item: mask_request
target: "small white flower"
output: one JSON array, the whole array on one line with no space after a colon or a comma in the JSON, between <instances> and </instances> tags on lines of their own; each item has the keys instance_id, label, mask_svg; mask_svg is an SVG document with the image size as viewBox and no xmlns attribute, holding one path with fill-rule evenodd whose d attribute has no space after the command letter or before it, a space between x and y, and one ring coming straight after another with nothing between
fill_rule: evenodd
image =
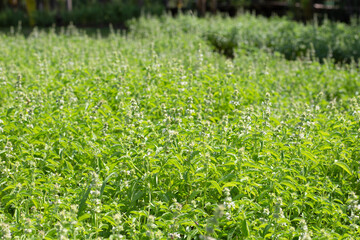
<instances>
[{"instance_id":1,"label":"small white flower","mask_svg":"<svg viewBox=\"0 0 360 240\"><path fill-rule=\"evenodd\" d=\"M181 235L180 234L175 232L176 233L170 233L169 236L171 239L180 238L181 238Z\"/></svg>"},{"instance_id":2,"label":"small white flower","mask_svg":"<svg viewBox=\"0 0 360 240\"><path fill-rule=\"evenodd\" d=\"M265 213L263 214L269 215L270 213L269 209L265 208L263 212Z\"/></svg>"}]
</instances>

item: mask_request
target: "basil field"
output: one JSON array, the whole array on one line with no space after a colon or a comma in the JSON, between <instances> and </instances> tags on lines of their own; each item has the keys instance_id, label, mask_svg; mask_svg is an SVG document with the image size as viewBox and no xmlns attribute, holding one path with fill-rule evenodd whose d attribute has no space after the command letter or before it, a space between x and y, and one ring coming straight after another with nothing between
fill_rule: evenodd
<instances>
[{"instance_id":1,"label":"basil field","mask_svg":"<svg viewBox=\"0 0 360 240\"><path fill-rule=\"evenodd\" d=\"M128 22L126 32L110 28L107 33L85 31L71 26L63 28L35 29L26 37L16 27L0 35L0 239L302 239L360 239L360 171L360 80L358 60L360 56L359 25L356 21L349 25L328 22L303 25L280 17L267 19L246 14L235 18L217 17L201 19L190 15L146 17Z\"/></svg>"}]
</instances>

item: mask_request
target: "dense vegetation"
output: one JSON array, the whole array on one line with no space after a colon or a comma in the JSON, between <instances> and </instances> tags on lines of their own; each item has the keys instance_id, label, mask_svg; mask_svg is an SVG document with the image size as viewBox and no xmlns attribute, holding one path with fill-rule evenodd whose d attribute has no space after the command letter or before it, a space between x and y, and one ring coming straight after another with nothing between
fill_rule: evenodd
<instances>
[{"instance_id":1,"label":"dense vegetation","mask_svg":"<svg viewBox=\"0 0 360 240\"><path fill-rule=\"evenodd\" d=\"M232 0L90 0L7 0L0 0L0 27L6 27L17 26L20 21L24 27L35 26L41 27L62 26L67 26L72 22L75 26L82 27L107 27L110 23L116 26L123 26L127 20L138 17L142 14L160 15L166 12L170 12L175 15L179 12L195 12L200 16L207 14L217 14L221 13L235 16L238 11L248 11L267 16L277 15L284 16L300 21L311 21L315 18L323 19L325 16L331 19L349 23L351 17L359 17L360 11L360 2L357 0L348 0L344 1L336 0Z\"/></svg>"},{"instance_id":2,"label":"dense vegetation","mask_svg":"<svg viewBox=\"0 0 360 240\"><path fill-rule=\"evenodd\" d=\"M54 9L33 10L30 15L27 11L25 7L15 9L8 8L0 9L0 27L18 26L19 22L24 26L34 25L40 27L51 27L52 25L61 26L66 26L72 23L78 26L87 27L108 27L109 23L116 25L124 25L125 22L130 19L139 17L143 13L154 15L161 15L165 10L164 6L161 5L159 1L153 1L141 7L137 6L136 1L126 0L128 1L113 1L105 3L95 2L90 4L86 1L82 3L74 0L75 5L72 11L68 11L65 7Z\"/></svg>"},{"instance_id":3,"label":"dense vegetation","mask_svg":"<svg viewBox=\"0 0 360 240\"><path fill-rule=\"evenodd\" d=\"M249 16L247 21L230 21L225 28L216 28L212 31L206 33L205 37L214 48L229 57L233 57L235 48L240 48L247 50L254 48L260 48L274 52L278 52L284 55L286 59L293 60L299 57L309 57L316 58L322 61L327 58L333 59L337 62L350 62L353 60L358 60L360 57L359 25L354 18L353 23L349 25L327 21L320 25L316 23L304 25L291 21L287 21L283 19L271 19L270 21L266 19L253 18Z\"/></svg>"},{"instance_id":4,"label":"dense vegetation","mask_svg":"<svg viewBox=\"0 0 360 240\"><path fill-rule=\"evenodd\" d=\"M190 16L180 16L176 19L167 17L142 19L129 23L130 31L126 36L112 31L108 37L95 36L91 37L72 27L66 28L58 35L53 28L47 33L36 30L27 38L17 33L0 35L0 191L0 237L7 239L91 239L95 238L130 239L355 239L360 236L360 220L359 147L360 125L359 70L355 62L345 65L337 65L329 58L320 63L310 56L288 62L281 54L257 48L234 48L234 59L229 59L213 50L204 37L211 30L226 29L237 24L255 23L254 34L264 34L256 24L263 24L265 20L246 16L230 19L200 19ZM281 24L282 20L268 22L268 28ZM279 35L277 44L285 42Z\"/></svg>"}]
</instances>

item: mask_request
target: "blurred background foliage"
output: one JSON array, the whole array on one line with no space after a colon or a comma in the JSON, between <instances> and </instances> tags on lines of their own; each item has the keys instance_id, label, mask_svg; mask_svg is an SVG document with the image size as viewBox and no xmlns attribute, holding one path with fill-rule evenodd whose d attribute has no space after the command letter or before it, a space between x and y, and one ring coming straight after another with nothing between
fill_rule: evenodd
<instances>
[{"instance_id":1,"label":"blurred background foliage","mask_svg":"<svg viewBox=\"0 0 360 240\"><path fill-rule=\"evenodd\" d=\"M275 15L286 16L296 20L307 21L313 19L314 15L319 16L327 16L334 20L338 20L349 22L353 15L359 16L360 10L360 1L356 0L0 0L0 27L16 26L20 23L25 26L41 26L46 27L54 24L58 26L67 25L72 23L78 26L100 27L107 26L111 23L116 26L122 27L127 20L138 17L142 14L160 15L166 12L170 12L175 15L181 11L190 11L197 12L201 17L207 13L216 14L220 12L233 16L240 10L246 10L267 16Z\"/></svg>"}]
</instances>

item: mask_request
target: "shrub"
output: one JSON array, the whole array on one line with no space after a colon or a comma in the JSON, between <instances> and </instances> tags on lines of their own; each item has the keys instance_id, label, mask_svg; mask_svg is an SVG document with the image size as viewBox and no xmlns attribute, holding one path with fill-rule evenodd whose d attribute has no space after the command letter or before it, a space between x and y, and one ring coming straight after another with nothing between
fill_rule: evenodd
<instances>
[{"instance_id":1,"label":"shrub","mask_svg":"<svg viewBox=\"0 0 360 240\"><path fill-rule=\"evenodd\" d=\"M337 62L345 62L349 63L352 59L358 60L360 56L359 26L351 26L341 23L337 23L326 21L320 26L313 24L304 25L287 20L272 19L266 24L260 19L253 25L247 24L222 30L215 29L211 32L207 32L204 36L209 43L216 51L221 52L228 56L232 57L235 48L244 47L255 47L269 50L273 52L278 52L284 55L286 59L293 60L300 57L304 57L309 55L322 61L327 58L333 59ZM253 17L247 15L250 19Z\"/></svg>"},{"instance_id":2,"label":"shrub","mask_svg":"<svg viewBox=\"0 0 360 240\"><path fill-rule=\"evenodd\" d=\"M1 11L0 12L0 27L18 26L18 25L20 21L23 25L27 25L28 23L28 19L27 14L20 10L14 10L7 8Z\"/></svg>"}]
</instances>

